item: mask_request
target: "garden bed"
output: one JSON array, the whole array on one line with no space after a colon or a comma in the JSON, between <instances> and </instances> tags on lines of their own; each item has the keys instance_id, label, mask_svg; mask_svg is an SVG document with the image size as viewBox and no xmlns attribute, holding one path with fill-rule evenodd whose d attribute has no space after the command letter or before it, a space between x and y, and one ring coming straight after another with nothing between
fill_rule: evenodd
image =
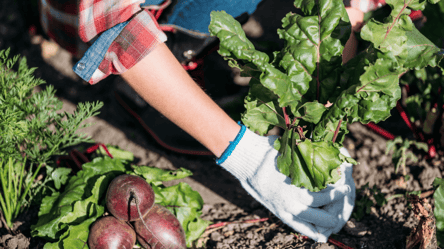
<instances>
[{"instance_id":1,"label":"garden bed","mask_svg":"<svg viewBox=\"0 0 444 249\"><path fill-rule=\"evenodd\" d=\"M209 204L205 204L202 217L213 222L197 243L206 248L405 248L407 238L419 222L404 197L394 198L381 207L374 205L371 209L371 213L363 217L359 222L353 219L337 234L331 236L331 240L327 243L313 246L314 242L295 233L244 192L236 182L232 182L233 190L221 189L213 189L215 194L230 195L229 191L237 196L233 200L236 205L229 201ZM354 178L358 190L367 183L371 186L376 186L387 198L406 191L421 191L425 192L430 189L434 178L444 172L444 159L442 155L432 160L421 158L418 163L408 165L407 169L411 179L403 186L399 182L399 175L394 173L394 169L390 155L385 155L385 140L360 124L349 127L351 131L346 140L346 146L352 155L359 163L354 169ZM20 216L13 228L20 233L13 236L6 233L5 229L1 227L0 246L4 248L42 248L44 241L30 236L30 224L36 220L38 209L34 207ZM169 154L166 158L173 158L173 161L180 160L189 165L193 164L197 161L209 167L218 167L211 162L197 158L186 158L182 156ZM229 177L219 181L235 181ZM426 200L432 203L432 197L428 196ZM211 199L211 196L202 196L206 199ZM334 242L343 243L343 247ZM241 198L245 202L238 202ZM436 245L428 248L436 248Z\"/></svg>"}]
</instances>

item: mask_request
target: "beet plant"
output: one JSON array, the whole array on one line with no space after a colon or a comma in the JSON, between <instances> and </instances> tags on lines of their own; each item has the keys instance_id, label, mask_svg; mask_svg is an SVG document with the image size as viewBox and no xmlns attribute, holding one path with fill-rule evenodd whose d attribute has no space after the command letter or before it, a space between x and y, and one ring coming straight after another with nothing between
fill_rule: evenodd
<instances>
[{"instance_id":1,"label":"beet plant","mask_svg":"<svg viewBox=\"0 0 444 249\"><path fill-rule=\"evenodd\" d=\"M417 30L409 16L411 10L423 10L427 4L433 4L440 0L386 0L387 5L392 9L389 15L382 21L371 19L363 27L360 33L361 38L371 45L345 64L342 61L344 46L350 35L351 27L343 1L331 0L295 0L294 4L303 14L289 13L282 19L282 29L277 30L279 37L284 40L284 46L281 51L275 51L272 59L266 54L255 49L253 44L248 40L240 24L224 11L211 13L210 33L220 39L219 53L228 60L231 66L240 68L243 76L250 76L250 90L245 100L246 111L242 116L242 121L249 129L263 135L276 126L284 131L280 139L276 140L275 147L280 153L277 162L280 172L290 177L292 184L313 191L318 191L325 188L327 184L336 182L340 177L336 169L345 161L354 162L351 158L344 157L339 150L348 131L347 124L357 122L365 124L372 122L376 123L387 119L401 96L399 78L407 72L428 67L443 67L441 50Z\"/></svg>"},{"instance_id":2,"label":"beet plant","mask_svg":"<svg viewBox=\"0 0 444 249\"><path fill-rule=\"evenodd\" d=\"M166 215L163 224L178 225L176 234L185 234L181 241L186 240L186 246L192 247L194 241L198 239L205 230L209 223L201 218L203 205L203 200L199 193L191 189L189 185L183 182L166 188L162 183L167 181L180 179L191 175L190 171L182 168L172 171L146 166L138 166L131 164L134 157L130 152L123 151L117 148L112 148L113 158L104 155L95 157L89 162L82 165L82 170L78 171L76 175L70 176L67 184L63 186L61 190L45 197L40 206L37 223L32 226L31 236L43 238L47 241L44 248L86 248L89 236L96 236L94 230L95 224L109 211L113 209L119 211L113 213L121 216L120 221L128 223L128 217L135 218L148 217L150 211L157 205L153 205L154 197L157 204L168 208L177 220L173 221L171 216ZM121 206L120 208L111 207L111 202ZM135 207L137 215L131 213L131 207ZM119 202L113 202L109 200L119 198ZM146 225L151 226L151 221L147 220ZM162 223L154 226L163 227ZM99 241L102 238L94 238ZM127 233L125 228L122 232ZM155 218L160 221L159 217Z\"/></svg>"}]
</instances>

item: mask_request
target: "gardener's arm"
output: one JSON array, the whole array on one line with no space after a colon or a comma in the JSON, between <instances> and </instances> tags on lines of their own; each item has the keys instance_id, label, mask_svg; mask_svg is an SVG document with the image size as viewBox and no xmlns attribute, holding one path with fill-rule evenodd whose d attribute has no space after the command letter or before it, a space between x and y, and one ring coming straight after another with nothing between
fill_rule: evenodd
<instances>
[{"instance_id":1,"label":"gardener's arm","mask_svg":"<svg viewBox=\"0 0 444 249\"><path fill-rule=\"evenodd\" d=\"M161 113L196 139L217 156L219 158L228 146L230 141L234 140L240 129L239 125L228 116L191 78L174 56L170 51L166 45L162 43L157 46L153 51L133 67L121 75L147 102Z\"/></svg>"},{"instance_id":2,"label":"gardener's arm","mask_svg":"<svg viewBox=\"0 0 444 249\"><path fill-rule=\"evenodd\" d=\"M348 14L352 27L352 31L350 35L350 37L346 44L344 48L343 55L343 61L344 65L346 63L355 56L357 51L358 41L355 32L358 31L362 23L364 18L364 14L361 10L351 7L346 7L346 10Z\"/></svg>"},{"instance_id":3,"label":"gardener's arm","mask_svg":"<svg viewBox=\"0 0 444 249\"><path fill-rule=\"evenodd\" d=\"M355 56L357 51L358 41L355 32L359 31L359 27L360 28L364 18L364 12L358 9L351 7L346 7L346 10L349 17L352 28L352 33L351 31L350 37L345 46L343 52L343 61L344 65L346 63Z\"/></svg>"},{"instance_id":4,"label":"gardener's arm","mask_svg":"<svg viewBox=\"0 0 444 249\"><path fill-rule=\"evenodd\" d=\"M333 229L340 224L345 223L345 218L341 223L338 217L318 208L332 203L337 203L350 193L352 188L347 184L339 184L319 193L313 193L289 184L289 178L278 171L276 164L278 153L273 147L275 136L267 137L260 136L238 124L227 115L191 78L164 44L159 44L152 52L130 69L122 74L123 78L152 106L204 145L218 157L217 163L236 177L248 193L260 202L284 222L297 231L315 240L325 242ZM347 211L343 216L348 218L353 206L343 208ZM319 232L316 226L331 229L326 232ZM345 174L351 179L351 174Z\"/></svg>"}]
</instances>

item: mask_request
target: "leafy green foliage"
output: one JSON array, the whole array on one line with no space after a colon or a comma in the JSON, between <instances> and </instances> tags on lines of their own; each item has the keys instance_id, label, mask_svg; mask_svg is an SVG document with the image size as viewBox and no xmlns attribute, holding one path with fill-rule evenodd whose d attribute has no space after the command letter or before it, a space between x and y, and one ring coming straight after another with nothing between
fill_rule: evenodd
<instances>
[{"instance_id":1,"label":"leafy green foliage","mask_svg":"<svg viewBox=\"0 0 444 249\"><path fill-rule=\"evenodd\" d=\"M426 136L433 137L435 143L441 142L441 146L444 145L444 137L442 131L438 125L442 124L444 96L442 92L444 85L441 68L437 67L428 67L424 68L415 68L401 77L401 83L405 85L409 95L405 97L406 110L411 122L417 126L419 132L423 132ZM417 34L413 37L416 39L421 39L425 41L429 44L434 43L440 48L444 47L443 32L439 27L444 24L443 13L444 15L444 2L440 1L435 5L426 5L423 11L427 21L421 25L420 30L424 37L420 38ZM429 55L434 53L436 48L429 46L430 50L425 58L420 58L424 63L429 59ZM439 63L432 60L430 61L434 63ZM442 48L439 53L442 54ZM444 129L443 125L441 129Z\"/></svg>"},{"instance_id":2,"label":"leafy green foliage","mask_svg":"<svg viewBox=\"0 0 444 249\"><path fill-rule=\"evenodd\" d=\"M44 237L48 242L44 248L72 248L76 246L80 248L87 248L86 244L90 225L105 213L105 196L109 183L117 176L123 174L131 174L143 177L151 184L155 193L155 202L168 208L178 219L184 228L187 239L187 245L191 247L192 243L203 233L209 222L201 219L203 200L199 193L191 189L189 185L183 182L166 188L161 182L184 178L191 175L190 171L182 168L174 171L169 171L147 166L132 166L130 158L134 158L132 153L114 148L110 148L117 156L112 159L107 156L96 157L90 162L82 165L82 169L74 176L70 177L68 182L62 190L44 198L40 206L38 223L32 227L32 236Z\"/></svg>"},{"instance_id":3,"label":"leafy green foliage","mask_svg":"<svg viewBox=\"0 0 444 249\"><path fill-rule=\"evenodd\" d=\"M28 195L30 189L42 165L41 163L32 175L25 171L26 160L22 163L15 161L10 157L7 159L0 159L0 206L6 222L6 226L11 230L13 226L13 222L18 215L20 213L29 206L33 197L32 195Z\"/></svg>"},{"instance_id":4,"label":"leafy green foliage","mask_svg":"<svg viewBox=\"0 0 444 249\"><path fill-rule=\"evenodd\" d=\"M436 189L434 194L433 197L435 201L434 215L436 219L436 228L437 232L436 234L439 246L442 247L444 246L444 180L440 178L435 178L433 185Z\"/></svg>"},{"instance_id":5,"label":"leafy green foliage","mask_svg":"<svg viewBox=\"0 0 444 249\"><path fill-rule=\"evenodd\" d=\"M428 147L429 146L425 143L400 138L402 137L397 137L393 140L387 141L386 155L393 150L392 160L395 167L395 173L399 172L398 171L399 167L402 167L404 176L406 173L406 162L408 158L414 162L418 162L418 158L409 150L412 145L416 145L416 148L421 149L427 153Z\"/></svg>"},{"instance_id":6,"label":"leafy green foliage","mask_svg":"<svg viewBox=\"0 0 444 249\"><path fill-rule=\"evenodd\" d=\"M408 1L392 0L385 1L393 9L383 22L372 19L362 28L361 37L370 44L368 48L346 64L342 65L342 52L350 34L351 26L342 1L328 0L311 1L303 0L295 0L294 5L302 10L303 15L288 13L282 20L282 29L278 30L279 37L284 40L284 46L281 51L275 51L272 59L266 54L255 49L252 43L248 40L239 23L224 12L211 12L212 19L209 28L211 34L218 37L220 41L219 53L227 59L230 65L242 69L242 75L251 77L249 94L245 99L246 110L242 117L243 123L250 129L263 135L276 126L284 129L284 134L275 145L280 154L278 161L278 167L281 172L292 178L292 183L300 187L304 187L311 191L318 191L339 179L336 170L347 159L338 153L347 132L347 123L360 122L365 123L372 122L376 123L388 118L401 95L398 78L410 70L419 70L429 66L440 66L442 56L439 49L416 29L408 16L411 10L425 9L426 1L412 0Z\"/></svg>"},{"instance_id":7,"label":"leafy green foliage","mask_svg":"<svg viewBox=\"0 0 444 249\"><path fill-rule=\"evenodd\" d=\"M45 83L42 79L34 78L33 74L36 68L28 68L25 57L19 60L19 55L9 59L9 50L1 50L0 55L0 158L1 162L0 175L2 184L1 193L4 199L1 209L6 218L7 225L10 227L15 217L35 200L48 193L56 191L66 182L70 169L63 168L53 169L50 161L52 156L64 154L64 148L83 142L91 141L85 134L76 134L77 130L86 126L82 122L89 117L97 115L103 103L80 103L77 109L73 114L61 112L62 102L55 97L55 92L53 86L47 86L44 90L37 92L37 87ZM40 181L33 182L42 165L46 170L46 177ZM37 169L33 168L37 165Z\"/></svg>"},{"instance_id":8,"label":"leafy green foliage","mask_svg":"<svg viewBox=\"0 0 444 249\"><path fill-rule=\"evenodd\" d=\"M55 90L50 84L46 89L39 92L34 92L35 87L46 83L42 80L34 77L33 72L37 69L27 67L25 58L21 59L16 72L11 69L19 59L18 55L11 59L8 58L9 50L0 51L0 158L4 158L8 156L20 161L25 157L31 162L36 163L47 163L52 155L59 155L64 153L63 148L85 142L92 142L85 134L76 134L77 130L87 126L87 124L81 124L84 120L99 113L98 110L104 105L101 103L80 103L73 114L67 113L60 113L63 103L55 97Z\"/></svg>"},{"instance_id":9,"label":"leafy green foliage","mask_svg":"<svg viewBox=\"0 0 444 249\"><path fill-rule=\"evenodd\" d=\"M371 214L371 207L377 205L381 207L386 204L388 200L385 198L384 194L382 194L380 189L378 189L375 184L373 187L369 187L369 182L367 184L361 187L357 192L358 199L357 197L355 204L355 207L352 214L352 217L359 221L366 215Z\"/></svg>"}]
</instances>

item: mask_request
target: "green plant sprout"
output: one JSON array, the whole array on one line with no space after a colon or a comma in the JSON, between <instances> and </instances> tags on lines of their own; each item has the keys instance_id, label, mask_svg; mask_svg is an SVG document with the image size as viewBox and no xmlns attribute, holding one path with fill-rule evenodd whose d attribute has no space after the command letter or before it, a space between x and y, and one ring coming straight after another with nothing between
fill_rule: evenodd
<instances>
[{"instance_id":1,"label":"green plant sprout","mask_svg":"<svg viewBox=\"0 0 444 249\"><path fill-rule=\"evenodd\" d=\"M409 150L412 145L413 145L417 148L422 150L426 152L428 151L428 145L425 143L416 141L412 141L408 139L403 139L399 136L392 140L387 141L386 150L386 155L393 151L392 161L395 166L395 173L398 173L398 169L401 167L403 171L403 175L405 176L407 175L406 168L406 163L408 159L412 160L414 162L418 161L418 157Z\"/></svg>"},{"instance_id":2,"label":"green plant sprout","mask_svg":"<svg viewBox=\"0 0 444 249\"><path fill-rule=\"evenodd\" d=\"M30 200L25 199L28 195L29 191L32 186L37 175L42 165L41 163L31 176L32 166L30 171L25 171L26 159L21 163L16 161L10 157L7 159L0 159L0 180L1 184L0 199L1 210L3 213L7 229L12 233L13 222L16 218L24 209L30 205Z\"/></svg>"},{"instance_id":3,"label":"green plant sprout","mask_svg":"<svg viewBox=\"0 0 444 249\"><path fill-rule=\"evenodd\" d=\"M360 221L366 215L371 214L371 208L375 205L382 207L383 205L387 204L388 200L385 196L377 186L369 187L369 183L367 183L363 186L357 190L357 196L360 196L360 198L357 198L355 202L355 207L353 211L352 216L355 220Z\"/></svg>"}]
</instances>

